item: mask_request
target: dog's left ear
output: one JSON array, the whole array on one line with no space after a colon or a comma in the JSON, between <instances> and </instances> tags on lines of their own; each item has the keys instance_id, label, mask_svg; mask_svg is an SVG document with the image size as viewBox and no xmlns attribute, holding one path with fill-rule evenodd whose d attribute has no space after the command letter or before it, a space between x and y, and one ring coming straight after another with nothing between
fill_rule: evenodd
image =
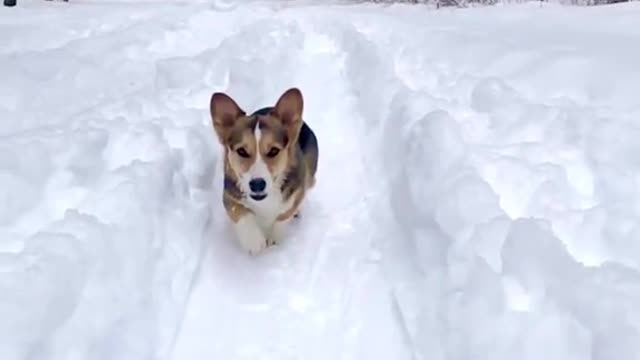
<instances>
[{"instance_id":1,"label":"dog's left ear","mask_svg":"<svg viewBox=\"0 0 640 360\"><path fill-rule=\"evenodd\" d=\"M290 88L281 95L274 108L275 115L281 120L283 125L287 128L291 142L297 141L298 134L302 125L303 101L303 97L301 91L297 88Z\"/></svg>"}]
</instances>

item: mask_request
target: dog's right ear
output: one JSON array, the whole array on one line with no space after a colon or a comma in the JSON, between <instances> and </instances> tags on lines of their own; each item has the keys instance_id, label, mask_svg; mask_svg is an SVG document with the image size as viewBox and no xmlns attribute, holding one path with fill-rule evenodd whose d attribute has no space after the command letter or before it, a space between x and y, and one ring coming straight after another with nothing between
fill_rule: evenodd
<instances>
[{"instance_id":1,"label":"dog's right ear","mask_svg":"<svg viewBox=\"0 0 640 360\"><path fill-rule=\"evenodd\" d=\"M221 92L217 92L212 95L210 102L210 111L214 128L220 142L224 145L227 141L229 133L235 122L238 117L245 115L245 113L231 97Z\"/></svg>"}]
</instances>

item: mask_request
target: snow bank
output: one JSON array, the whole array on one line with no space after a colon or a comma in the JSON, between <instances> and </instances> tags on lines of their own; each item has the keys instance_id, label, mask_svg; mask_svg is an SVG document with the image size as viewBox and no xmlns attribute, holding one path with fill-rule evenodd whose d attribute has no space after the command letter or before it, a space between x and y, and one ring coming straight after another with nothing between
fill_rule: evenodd
<instances>
[{"instance_id":1,"label":"snow bank","mask_svg":"<svg viewBox=\"0 0 640 360\"><path fill-rule=\"evenodd\" d=\"M104 118L102 124L56 133L34 131L34 135L5 138L2 142L3 154L28 154L39 147L47 149L30 161L21 155L13 155L10 159L20 159L22 168L17 171L4 161L1 167L4 175L2 186L13 206L2 215L4 240L9 240L9 248L3 248L0 282L3 305L0 309L4 320L0 328L4 358L22 358L28 354L38 358L59 359L86 358L104 359L116 357L130 359L155 356L167 352L199 259L208 212L207 204L198 198L198 193L210 187L206 168L215 165L205 146L171 146L159 128L136 132L136 126L121 118L121 129L114 125L119 120ZM176 129L172 136L183 136L185 141L196 144L205 140L186 129ZM199 158L203 163L194 164L184 158Z\"/></svg>"},{"instance_id":2,"label":"snow bank","mask_svg":"<svg viewBox=\"0 0 640 360\"><path fill-rule=\"evenodd\" d=\"M22 35L32 41L0 58L2 65L0 148L0 313L0 358L5 359L159 359L170 351L201 256L210 215L209 204L216 159L204 106L175 106L167 101L168 87L155 85L154 61L165 56L166 52L145 50L151 40L173 31L165 24L167 7L148 13L155 21L145 24L143 15L134 9L103 8L102 19L95 23L83 17L88 8L80 6L69 9L57 24L50 43L46 41L51 25ZM40 16L51 17L56 13L36 9L19 20L26 26ZM85 31L84 35L63 40L62 29ZM130 16L126 22L120 18L123 12ZM172 18L180 17L180 10Z\"/></svg>"},{"instance_id":3,"label":"snow bank","mask_svg":"<svg viewBox=\"0 0 640 360\"><path fill-rule=\"evenodd\" d=\"M639 300L639 269L637 248L632 242L638 220L635 152L632 138L637 130L632 118L637 115L638 69L632 63L640 60L640 52L618 40L618 31L637 41L640 34L629 26L621 27L631 15L614 10L566 10L521 12L521 6L502 10L475 9L451 15L423 14L413 23L403 8L392 10L405 16L401 22L390 19L382 26L364 14L352 21L366 31L369 43L382 44L367 63L393 63L397 78L374 91L359 93L368 113L385 115L378 140L382 147L377 153L384 161L380 174L391 174L388 186L397 229L382 231L376 244L392 256L383 263L397 299L400 316L419 358L494 359L526 358L583 359L637 358L640 313L630 305ZM598 32L575 25L567 32L560 26L569 14L580 17L571 24L592 24L598 16ZM375 77L363 67L354 67L349 76L356 78ZM413 34L403 41L391 29ZM518 25L514 22L546 25L544 29ZM386 79L387 72L375 71Z\"/></svg>"}]
</instances>

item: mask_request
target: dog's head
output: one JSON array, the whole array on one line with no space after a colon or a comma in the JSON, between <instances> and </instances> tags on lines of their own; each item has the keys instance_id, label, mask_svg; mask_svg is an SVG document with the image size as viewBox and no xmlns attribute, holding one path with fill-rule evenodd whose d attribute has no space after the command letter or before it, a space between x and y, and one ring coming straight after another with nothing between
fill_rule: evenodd
<instances>
[{"instance_id":1,"label":"dog's head","mask_svg":"<svg viewBox=\"0 0 640 360\"><path fill-rule=\"evenodd\" d=\"M302 124L303 100L301 92L296 88L291 88L282 94L275 105L268 113L262 114L247 115L232 98L223 93L214 93L211 98L210 109L214 128L220 142L225 148L225 154L227 162L237 178L242 191L255 201L261 201L279 187L289 166L295 159L294 147Z\"/></svg>"}]
</instances>

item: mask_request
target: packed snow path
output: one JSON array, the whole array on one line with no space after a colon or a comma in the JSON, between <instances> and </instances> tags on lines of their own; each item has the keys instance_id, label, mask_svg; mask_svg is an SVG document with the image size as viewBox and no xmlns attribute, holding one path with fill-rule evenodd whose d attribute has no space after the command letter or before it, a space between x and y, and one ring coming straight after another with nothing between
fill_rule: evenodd
<instances>
[{"instance_id":1,"label":"packed snow path","mask_svg":"<svg viewBox=\"0 0 640 360\"><path fill-rule=\"evenodd\" d=\"M0 359L94 360L289 359L599 359L640 359L640 215L638 145L640 110L639 4L588 8L564 8L547 4L439 11L413 6L287 4L280 2L234 4L78 1L63 3L22 0L18 7L0 11L0 223ZM258 257L247 256L234 242L221 205L221 153L210 124L208 104L212 91L226 91L248 111L273 103L285 88L299 86L305 97L305 119L319 135L320 155L318 182L284 243Z\"/></svg>"}]
</instances>

